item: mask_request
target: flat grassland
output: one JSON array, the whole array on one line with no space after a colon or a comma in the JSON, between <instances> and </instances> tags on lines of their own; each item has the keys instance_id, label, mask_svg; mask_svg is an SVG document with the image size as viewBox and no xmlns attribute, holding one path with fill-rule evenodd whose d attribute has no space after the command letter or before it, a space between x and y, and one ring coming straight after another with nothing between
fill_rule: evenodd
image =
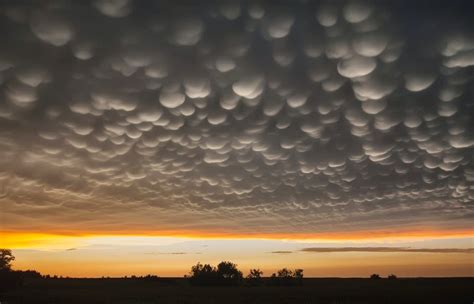
<instances>
[{"instance_id":1,"label":"flat grassland","mask_svg":"<svg viewBox=\"0 0 474 304\"><path fill-rule=\"evenodd\" d=\"M26 304L87 303L142 304L160 303L302 303L423 303L472 304L474 300L474 278L401 278L393 280L383 279L378 280L368 279L311 278L303 279L303 286L266 286L252 287L248 286L230 287L202 287L190 286L185 279L160 278L156 280L130 279L33 279L25 282L23 286L0 296L0 304Z\"/></svg>"}]
</instances>

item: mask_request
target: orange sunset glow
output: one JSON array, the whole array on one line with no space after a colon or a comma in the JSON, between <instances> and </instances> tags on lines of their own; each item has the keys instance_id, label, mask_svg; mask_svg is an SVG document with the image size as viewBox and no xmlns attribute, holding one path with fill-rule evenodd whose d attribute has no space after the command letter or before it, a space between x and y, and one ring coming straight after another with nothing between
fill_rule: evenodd
<instances>
[{"instance_id":1,"label":"orange sunset glow","mask_svg":"<svg viewBox=\"0 0 474 304\"><path fill-rule=\"evenodd\" d=\"M144 275L154 270L164 276L181 276L196 260L217 261L222 256L231 257L247 270L258 264L267 273L275 270L279 265L287 265L289 255L295 267L304 267L309 275L319 277L345 276L349 277L368 276L368 269L386 273L396 272L404 276L469 276L473 270L471 263L473 251L471 247L473 234L469 231L412 231L393 233L340 233L309 235L304 234L282 235L235 235L211 233L205 234L176 233L167 235L157 235L152 233L118 234L83 233L71 234L63 234L3 232L0 247L13 248L19 257L25 257L23 261L16 263L17 267L24 269L36 268L44 273L80 277L101 277L105 273L109 276ZM229 242L237 245L239 249L226 250ZM123 253L118 255L109 253L119 248ZM213 249L208 248L207 244L213 244ZM69 264L71 260L77 261L73 265ZM182 245L186 247L186 251L181 250ZM450 248L439 248L444 245Z\"/></svg>"},{"instance_id":2,"label":"orange sunset glow","mask_svg":"<svg viewBox=\"0 0 474 304\"><path fill-rule=\"evenodd\" d=\"M75 240L97 237L163 237L193 239L215 239L256 240L260 239L273 240L302 241L345 242L390 241L411 241L427 239L474 238L474 231L469 230L451 231L412 231L371 231L348 233L304 234L237 234L194 232L178 232L176 231L163 233L143 232L135 232L131 233L123 232L104 232L49 233L0 232L2 246L16 249L25 248L30 248L49 244L73 242Z\"/></svg>"}]
</instances>

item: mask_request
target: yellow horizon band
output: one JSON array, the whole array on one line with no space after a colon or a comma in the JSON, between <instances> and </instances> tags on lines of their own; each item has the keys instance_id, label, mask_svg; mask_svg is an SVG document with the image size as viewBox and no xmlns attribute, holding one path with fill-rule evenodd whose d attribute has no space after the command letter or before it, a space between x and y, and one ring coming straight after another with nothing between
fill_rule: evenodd
<instances>
[{"instance_id":1,"label":"yellow horizon band","mask_svg":"<svg viewBox=\"0 0 474 304\"><path fill-rule=\"evenodd\" d=\"M238 240L255 240L257 239L266 240L304 241L341 242L345 241L354 242L361 241L408 240L459 238L474 237L474 230L450 230L446 231L440 230L416 230L414 231L365 231L351 232L302 233L283 234L277 233L243 234L233 234L222 232L209 233L204 231L200 232L178 231L135 231L131 232L115 231L78 232L76 231L47 232L11 231L0 231L0 248L21 249L29 248L58 247L64 248L68 246L72 247L82 239L126 237L151 237L189 239L215 239Z\"/></svg>"}]
</instances>

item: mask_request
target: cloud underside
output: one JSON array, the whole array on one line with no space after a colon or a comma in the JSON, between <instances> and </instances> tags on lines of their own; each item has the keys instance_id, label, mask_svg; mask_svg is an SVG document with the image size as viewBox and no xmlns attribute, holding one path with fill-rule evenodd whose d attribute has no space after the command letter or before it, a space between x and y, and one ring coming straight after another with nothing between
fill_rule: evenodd
<instances>
[{"instance_id":1,"label":"cloud underside","mask_svg":"<svg viewBox=\"0 0 474 304\"><path fill-rule=\"evenodd\" d=\"M92 1L12 1L1 4L0 19L0 179L2 230L55 231L206 231L228 233L302 233L387 230L432 227L439 229L472 229L474 190L474 102L474 45L472 24L466 11L446 2L443 11L415 4L402 5L360 1L292 2L287 3L222 1L179 5L158 1L100 0Z\"/></svg>"},{"instance_id":2,"label":"cloud underside","mask_svg":"<svg viewBox=\"0 0 474 304\"><path fill-rule=\"evenodd\" d=\"M474 253L474 248L420 248L398 247L310 247L308 248L303 248L298 252L320 253L338 253L357 252L380 253L441 253L445 254L456 253L463 253L470 254ZM294 253L298 251L274 251L270 253L279 254L287 254Z\"/></svg>"}]
</instances>

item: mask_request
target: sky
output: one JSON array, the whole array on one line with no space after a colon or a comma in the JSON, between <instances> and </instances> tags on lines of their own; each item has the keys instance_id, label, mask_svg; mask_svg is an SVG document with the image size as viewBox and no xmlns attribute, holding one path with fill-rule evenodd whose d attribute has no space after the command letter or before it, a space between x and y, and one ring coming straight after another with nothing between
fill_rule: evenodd
<instances>
[{"instance_id":1,"label":"sky","mask_svg":"<svg viewBox=\"0 0 474 304\"><path fill-rule=\"evenodd\" d=\"M48 0L42 1L2 1L0 8L0 247L13 249L16 269L37 269L43 273L83 277L152 274L181 277L197 262L211 263L232 259L244 270L257 267L268 275L280 267L304 268L307 276L367 276L374 272L412 276L474 276L474 210L474 25L468 12L474 10L471 1L256 1L217 1Z\"/></svg>"}]
</instances>

